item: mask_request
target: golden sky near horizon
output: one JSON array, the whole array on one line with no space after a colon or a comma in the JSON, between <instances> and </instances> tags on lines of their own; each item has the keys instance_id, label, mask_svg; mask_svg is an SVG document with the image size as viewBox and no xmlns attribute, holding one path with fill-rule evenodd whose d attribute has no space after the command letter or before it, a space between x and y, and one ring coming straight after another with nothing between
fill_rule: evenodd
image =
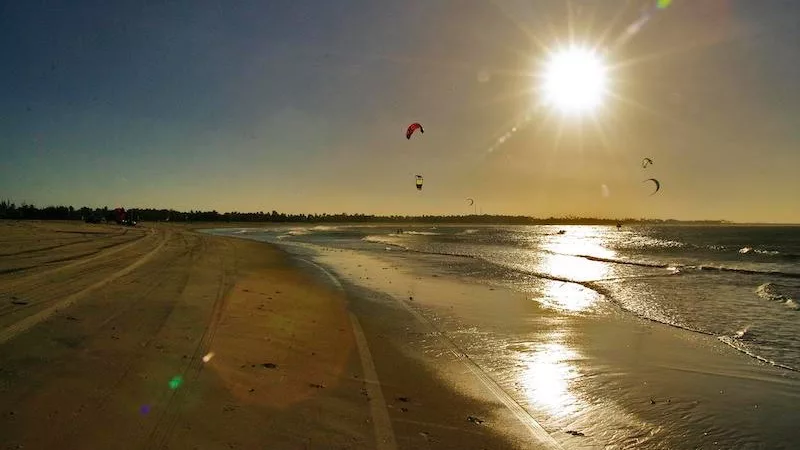
<instances>
[{"instance_id":1,"label":"golden sky near horizon","mask_svg":"<svg viewBox=\"0 0 800 450\"><path fill-rule=\"evenodd\" d=\"M655 8L656 1L554 1L420 1L320 4L245 2L216 9L208 1L152 6L138 10L107 4L99 12L79 3L69 12L42 11L35 5L16 5L6 15L2 48L16 69L2 76L3 158L0 187L3 197L37 204L114 205L229 211L338 212L388 214L464 214L472 212L465 199L471 196L484 213L547 216L647 217L800 223L798 134L800 57L793 49L800 33L792 24L800 5L728 0L674 1L665 9ZM607 66L605 95L581 113L562 114L543 89L551 55L570 46L594 52ZM422 122L426 132L405 140L405 128L412 122ZM572 93L561 70L554 89ZM661 191L651 197L650 176L661 180ZM414 188L414 175L425 175L423 192ZM583 81L573 91L586 97L590 81ZM652 157L654 164L642 169L643 157Z\"/></svg>"}]
</instances>

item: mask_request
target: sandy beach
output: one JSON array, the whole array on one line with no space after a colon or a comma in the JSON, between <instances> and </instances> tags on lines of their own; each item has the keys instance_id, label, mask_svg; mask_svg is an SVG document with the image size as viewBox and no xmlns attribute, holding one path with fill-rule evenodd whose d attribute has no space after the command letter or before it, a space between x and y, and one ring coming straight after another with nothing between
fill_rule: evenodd
<instances>
[{"instance_id":1,"label":"sandy beach","mask_svg":"<svg viewBox=\"0 0 800 450\"><path fill-rule=\"evenodd\" d=\"M446 269L457 262L442 256L407 255L387 250L384 256L288 241L285 248L252 240L213 235L186 225L150 224L134 227L57 222L2 222L0 232L0 433L3 448L263 449L350 448L376 449L623 448L716 448L725 439L747 448L789 448L795 416L790 413L800 396L797 375L747 357L710 337L631 317L585 292L568 291L562 300L596 302L594 314L563 314L530 299L537 295L485 284Z\"/></svg>"},{"instance_id":2,"label":"sandy beach","mask_svg":"<svg viewBox=\"0 0 800 450\"><path fill-rule=\"evenodd\" d=\"M198 449L323 448L546 448L558 445L533 422L508 419L516 413L484 387L475 387L474 376L458 381L469 370L453 371L455 379L441 377L403 343L407 310L390 316L367 300L355 302L318 267L301 267L275 246L251 241L205 235L183 226L157 224L132 228L64 222L7 222L0 223L0 434L3 448L148 448ZM464 386L473 386L474 395L465 394Z\"/></svg>"}]
</instances>

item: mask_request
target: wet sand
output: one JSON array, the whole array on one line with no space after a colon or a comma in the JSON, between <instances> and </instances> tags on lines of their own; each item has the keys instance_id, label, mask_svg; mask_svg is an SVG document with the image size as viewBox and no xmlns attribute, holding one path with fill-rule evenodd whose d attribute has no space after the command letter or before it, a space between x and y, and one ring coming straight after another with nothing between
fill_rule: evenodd
<instances>
[{"instance_id":1,"label":"wet sand","mask_svg":"<svg viewBox=\"0 0 800 450\"><path fill-rule=\"evenodd\" d=\"M206 235L180 225L148 224L132 228L64 222L6 222L0 222L0 438L3 448L171 448L175 449L326 448L545 448L556 445L532 420L512 420L515 412L504 397L491 390L464 365L445 376L424 363L421 353L404 343L416 320L408 309L391 310L340 285L319 268L292 259L277 248L262 243Z\"/></svg>"}]
</instances>

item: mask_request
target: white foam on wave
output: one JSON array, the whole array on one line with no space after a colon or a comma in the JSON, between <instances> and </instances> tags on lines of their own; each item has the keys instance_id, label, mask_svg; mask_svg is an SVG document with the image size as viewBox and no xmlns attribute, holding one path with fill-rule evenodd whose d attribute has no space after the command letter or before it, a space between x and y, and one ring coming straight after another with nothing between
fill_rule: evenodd
<instances>
[{"instance_id":1,"label":"white foam on wave","mask_svg":"<svg viewBox=\"0 0 800 450\"><path fill-rule=\"evenodd\" d=\"M395 248L403 249L408 251L408 248L400 244L395 240L390 238L400 236L396 234L390 234L388 235L369 235L362 238L362 241L386 245ZM388 246L386 249L389 250Z\"/></svg>"},{"instance_id":2,"label":"white foam on wave","mask_svg":"<svg viewBox=\"0 0 800 450\"><path fill-rule=\"evenodd\" d=\"M313 227L312 226L311 230L318 231L334 231L339 229L341 227L336 226L322 225L318 225Z\"/></svg>"},{"instance_id":3,"label":"white foam on wave","mask_svg":"<svg viewBox=\"0 0 800 450\"><path fill-rule=\"evenodd\" d=\"M755 294L763 299L773 301L781 302L787 307L795 310L800 309L800 305L791 297L780 292L780 287L772 282L768 282L760 285L755 289Z\"/></svg>"},{"instance_id":4,"label":"white foam on wave","mask_svg":"<svg viewBox=\"0 0 800 450\"><path fill-rule=\"evenodd\" d=\"M740 254L744 254L753 253L763 255L778 255L781 253L778 251L772 250L756 249L752 247L746 246L738 250Z\"/></svg>"},{"instance_id":5,"label":"white foam on wave","mask_svg":"<svg viewBox=\"0 0 800 450\"><path fill-rule=\"evenodd\" d=\"M743 340L747 340L751 338L752 336L750 332L750 328L749 326L741 329L737 331L736 332L733 337L734 339Z\"/></svg>"},{"instance_id":6,"label":"white foam on wave","mask_svg":"<svg viewBox=\"0 0 800 450\"><path fill-rule=\"evenodd\" d=\"M797 372L798 368L780 363L760 355L754 352L743 342L735 337L725 336L717 336L718 340L739 351L751 357L769 365Z\"/></svg>"},{"instance_id":7,"label":"white foam on wave","mask_svg":"<svg viewBox=\"0 0 800 450\"><path fill-rule=\"evenodd\" d=\"M761 250L757 249L753 251L756 253L766 255L779 255L780 253L779 251L767 250Z\"/></svg>"},{"instance_id":8,"label":"white foam on wave","mask_svg":"<svg viewBox=\"0 0 800 450\"><path fill-rule=\"evenodd\" d=\"M622 243L624 247L631 248L682 248L687 246L687 243L671 240L660 239L644 235L634 235L625 237L625 241Z\"/></svg>"}]
</instances>

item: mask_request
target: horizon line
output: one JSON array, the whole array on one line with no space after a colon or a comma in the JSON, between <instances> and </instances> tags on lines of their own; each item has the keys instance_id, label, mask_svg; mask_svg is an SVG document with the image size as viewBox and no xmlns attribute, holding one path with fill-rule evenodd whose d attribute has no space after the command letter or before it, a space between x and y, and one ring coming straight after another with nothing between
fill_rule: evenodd
<instances>
[{"instance_id":1,"label":"horizon line","mask_svg":"<svg viewBox=\"0 0 800 450\"><path fill-rule=\"evenodd\" d=\"M800 225L799 223L785 222L740 222L723 219L632 218L613 218L578 216L553 216L545 217L520 214L418 214L414 215L402 214L346 213L282 213L275 210L267 212L262 210L249 212L235 211L219 212L215 209L181 211L170 208L134 207L126 210L147 215L155 213L165 213L169 216L164 219L153 219L149 221L163 221L173 215L205 215L220 216L216 219L232 219L238 216L248 217L253 222L279 222L281 217L295 219L309 219L314 222L318 219L329 220L339 218L346 220L350 218L365 219L375 223L383 219L389 220L434 219L440 221L450 219L457 219L461 222L465 219L508 219L527 220L539 222L556 221L616 222L663 223L702 223L748 225ZM74 213L88 210L94 213L98 211L115 211L107 206L91 208L85 205L79 208L63 205L51 205L41 208L24 202L19 205L8 200L1 200L0 210L20 211L23 207L38 212L71 209ZM191 221L214 221L215 217L195 217ZM3 213L0 218L14 220L14 217L2 217L7 215ZM17 220L36 219L17 216ZM58 218L44 218L43 220L58 220ZM66 220L73 220L78 218L66 218Z\"/></svg>"}]
</instances>

